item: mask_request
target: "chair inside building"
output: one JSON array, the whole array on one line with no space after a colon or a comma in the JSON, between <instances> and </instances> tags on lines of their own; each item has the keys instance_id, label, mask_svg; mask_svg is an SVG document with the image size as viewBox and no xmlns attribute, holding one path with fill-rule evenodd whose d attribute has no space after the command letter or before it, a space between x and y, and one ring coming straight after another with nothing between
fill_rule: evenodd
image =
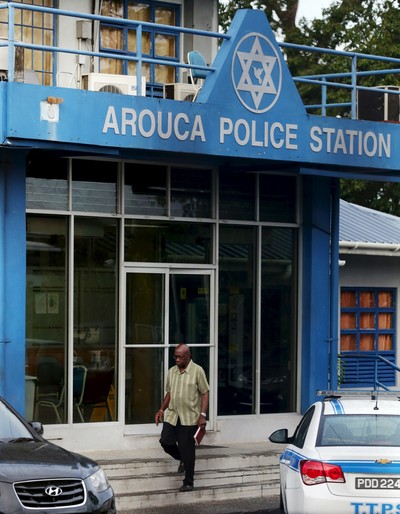
<instances>
[{"instance_id":1,"label":"chair inside building","mask_svg":"<svg viewBox=\"0 0 400 514\"><path fill-rule=\"evenodd\" d=\"M94 410L100 408L106 411L106 420L112 420L112 415L109 406L108 400L114 377L114 368L104 370L102 369L88 369L87 372L83 390L79 398L75 398L75 405L81 422L90 421Z\"/></svg>"},{"instance_id":2,"label":"chair inside building","mask_svg":"<svg viewBox=\"0 0 400 514\"><path fill-rule=\"evenodd\" d=\"M65 401L65 383L60 387L59 394L51 394L47 392L45 396L39 395L35 405L35 417L37 416L39 408L48 408L52 409L56 417L57 423L62 423L62 418L65 407L64 405ZM73 397L81 399L86 379L87 368L83 366L74 366L73 371ZM59 365L62 371L60 385L63 380L63 368ZM38 368L38 383L40 379L40 374ZM42 371L45 372L46 368Z\"/></svg>"}]
</instances>

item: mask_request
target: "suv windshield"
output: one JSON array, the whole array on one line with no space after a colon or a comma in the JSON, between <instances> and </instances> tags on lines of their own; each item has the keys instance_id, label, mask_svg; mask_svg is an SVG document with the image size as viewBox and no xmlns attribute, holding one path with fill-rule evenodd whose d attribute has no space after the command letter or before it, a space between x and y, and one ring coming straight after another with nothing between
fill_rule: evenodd
<instances>
[{"instance_id":1,"label":"suv windshield","mask_svg":"<svg viewBox=\"0 0 400 514\"><path fill-rule=\"evenodd\" d=\"M356 415L327 415L322 417L316 446L374 446L378 445L383 446L400 446L400 416L396 415L368 415L358 414Z\"/></svg>"},{"instance_id":2,"label":"suv windshield","mask_svg":"<svg viewBox=\"0 0 400 514\"><path fill-rule=\"evenodd\" d=\"M32 439L33 437L31 433L23 424L13 412L6 407L1 401L0 403L0 442L6 442L12 440L16 440L22 438L27 438Z\"/></svg>"}]
</instances>

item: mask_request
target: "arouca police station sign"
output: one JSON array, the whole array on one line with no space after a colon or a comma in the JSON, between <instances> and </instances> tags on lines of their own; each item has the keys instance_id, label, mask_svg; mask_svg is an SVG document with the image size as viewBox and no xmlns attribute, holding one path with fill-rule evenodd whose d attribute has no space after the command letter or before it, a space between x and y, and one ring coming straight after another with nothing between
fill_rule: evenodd
<instances>
[{"instance_id":1,"label":"arouca police station sign","mask_svg":"<svg viewBox=\"0 0 400 514\"><path fill-rule=\"evenodd\" d=\"M241 10L236 14L226 39L219 50L210 72L195 102L183 102L172 100L101 93L71 89L49 88L48 94L62 97L56 119L43 119L40 113L44 103L43 87L13 83L5 99L9 113L7 126L3 125L4 139L10 143L19 138L99 146L117 150L122 148L205 155L291 162L305 165L346 169L394 171L400 169L399 136L399 125L311 115L306 111L264 13L256 10ZM33 91L24 95L18 91L23 87L30 87Z\"/></svg>"}]
</instances>

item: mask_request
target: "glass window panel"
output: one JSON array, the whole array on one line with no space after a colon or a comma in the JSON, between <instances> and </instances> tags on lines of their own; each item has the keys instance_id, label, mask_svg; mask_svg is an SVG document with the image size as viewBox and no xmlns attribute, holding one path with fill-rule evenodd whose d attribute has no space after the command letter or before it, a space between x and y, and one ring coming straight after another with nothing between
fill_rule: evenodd
<instances>
[{"instance_id":1,"label":"glass window panel","mask_svg":"<svg viewBox=\"0 0 400 514\"><path fill-rule=\"evenodd\" d=\"M340 350L343 351L356 351L357 348L356 343L356 335L354 334L342 334L340 338Z\"/></svg>"},{"instance_id":2,"label":"glass window panel","mask_svg":"<svg viewBox=\"0 0 400 514\"><path fill-rule=\"evenodd\" d=\"M142 35L142 53L150 56L151 50L151 34L143 30ZM132 53L137 53L137 43L136 30L128 30L128 51Z\"/></svg>"},{"instance_id":3,"label":"glass window panel","mask_svg":"<svg viewBox=\"0 0 400 514\"><path fill-rule=\"evenodd\" d=\"M374 335L365 334L361 334L360 337L360 350L363 351L373 351L375 346L374 341Z\"/></svg>"},{"instance_id":4,"label":"glass window panel","mask_svg":"<svg viewBox=\"0 0 400 514\"><path fill-rule=\"evenodd\" d=\"M44 20L43 13L34 11L33 13L32 11L33 21L33 25L37 27L44 27Z\"/></svg>"},{"instance_id":5,"label":"glass window panel","mask_svg":"<svg viewBox=\"0 0 400 514\"><path fill-rule=\"evenodd\" d=\"M393 350L393 339L391 334L380 334L378 337L378 350L381 351L386 351Z\"/></svg>"},{"instance_id":6,"label":"glass window panel","mask_svg":"<svg viewBox=\"0 0 400 514\"><path fill-rule=\"evenodd\" d=\"M142 66L142 76L146 78L146 82L150 82L150 65L145 63ZM129 61L127 65L128 67L128 75L132 75L136 76L136 68L137 66L135 62L131 61Z\"/></svg>"},{"instance_id":7,"label":"glass window panel","mask_svg":"<svg viewBox=\"0 0 400 514\"><path fill-rule=\"evenodd\" d=\"M119 50L123 49L123 30L118 28L106 26L102 26L100 34L100 44L101 48Z\"/></svg>"},{"instance_id":8,"label":"glass window panel","mask_svg":"<svg viewBox=\"0 0 400 514\"><path fill-rule=\"evenodd\" d=\"M122 74L123 72L123 61L118 59L114 59L102 58L100 61L100 71L101 73Z\"/></svg>"},{"instance_id":9,"label":"glass window panel","mask_svg":"<svg viewBox=\"0 0 400 514\"><path fill-rule=\"evenodd\" d=\"M161 274L139 273L131 273L127 275L126 284L126 345L133 345L158 344L163 342L164 318L163 319L164 307L164 276Z\"/></svg>"},{"instance_id":10,"label":"glass window panel","mask_svg":"<svg viewBox=\"0 0 400 514\"><path fill-rule=\"evenodd\" d=\"M393 307L393 296L392 292L383 291L378 293L378 304L380 308L382 308L389 307L387 308Z\"/></svg>"},{"instance_id":11,"label":"glass window panel","mask_svg":"<svg viewBox=\"0 0 400 514\"><path fill-rule=\"evenodd\" d=\"M128 1L128 19L133 20L151 22L151 14L150 5L148 4L136 2Z\"/></svg>"},{"instance_id":12,"label":"glass window panel","mask_svg":"<svg viewBox=\"0 0 400 514\"><path fill-rule=\"evenodd\" d=\"M360 316L360 328L363 329L374 329L375 327L375 315L372 313L361 313Z\"/></svg>"},{"instance_id":13,"label":"glass window panel","mask_svg":"<svg viewBox=\"0 0 400 514\"><path fill-rule=\"evenodd\" d=\"M264 228L262 234L261 298L261 355L260 409L260 413L277 412L289 412L293 407L291 396L291 392L294 388L296 363L295 359L296 351L295 303L296 289L296 231L292 229L282 229Z\"/></svg>"},{"instance_id":14,"label":"glass window panel","mask_svg":"<svg viewBox=\"0 0 400 514\"><path fill-rule=\"evenodd\" d=\"M281 176L265 175L261 174L259 177L260 201L260 220L274 222L296 222L297 188L297 182L295 177L287 176Z\"/></svg>"},{"instance_id":15,"label":"glass window panel","mask_svg":"<svg viewBox=\"0 0 400 514\"><path fill-rule=\"evenodd\" d=\"M125 226L125 261L138 262L165 262L176 263L207 264L211 263L211 255L212 228L211 224L195 223L191 224L176 222L175 223L150 221L139 221L127 220Z\"/></svg>"},{"instance_id":16,"label":"glass window panel","mask_svg":"<svg viewBox=\"0 0 400 514\"><path fill-rule=\"evenodd\" d=\"M118 17L123 17L123 8L124 4L123 1L119 0L102 0L101 5L101 13L103 16Z\"/></svg>"},{"instance_id":17,"label":"glass window panel","mask_svg":"<svg viewBox=\"0 0 400 514\"><path fill-rule=\"evenodd\" d=\"M53 23L53 15L50 13L44 13L43 20L43 22L44 28L48 29L52 29Z\"/></svg>"},{"instance_id":18,"label":"glass window panel","mask_svg":"<svg viewBox=\"0 0 400 514\"><path fill-rule=\"evenodd\" d=\"M212 191L211 187L212 181L212 174L211 170L190 169L182 168L173 168L171 171L171 215L181 217L186 217L209 218L212 216Z\"/></svg>"},{"instance_id":19,"label":"glass window panel","mask_svg":"<svg viewBox=\"0 0 400 514\"><path fill-rule=\"evenodd\" d=\"M164 395L164 348L130 348L126 350L125 369L125 424L146 424L154 423L154 414L159 408L162 402Z\"/></svg>"},{"instance_id":20,"label":"glass window panel","mask_svg":"<svg viewBox=\"0 0 400 514\"><path fill-rule=\"evenodd\" d=\"M220 172L219 197L219 215L220 219L244 220L255 220L255 174L242 174L231 172Z\"/></svg>"},{"instance_id":21,"label":"glass window panel","mask_svg":"<svg viewBox=\"0 0 400 514\"><path fill-rule=\"evenodd\" d=\"M255 412L255 403L254 390L255 384L254 361L255 357L254 318L254 283L255 241L255 231L253 227L224 226L220 228L220 236L219 259L220 265L219 280L218 365L219 374L218 381L218 415L250 414Z\"/></svg>"},{"instance_id":22,"label":"glass window panel","mask_svg":"<svg viewBox=\"0 0 400 514\"><path fill-rule=\"evenodd\" d=\"M117 231L117 221L104 218L76 218L74 232L74 364L83 366L88 370L95 370L87 374L82 402L74 412L74 422L115 421L115 410L116 402L114 384L114 373L116 361L117 336L116 332L117 322L117 250L118 246ZM98 385L93 389L99 396L95 397L100 401L87 401L92 382ZM104 391L100 390L104 386Z\"/></svg>"},{"instance_id":23,"label":"glass window panel","mask_svg":"<svg viewBox=\"0 0 400 514\"><path fill-rule=\"evenodd\" d=\"M176 53L176 37L171 35L157 33L155 36L155 55L159 57L175 57Z\"/></svg>"},{"instance_id":24,"label":"glass window panel","mask_svg":"<svg viewBox=\"0 0 400 514\"><path fill-rule=\"evenodd\" d=\"M32 154L28 160L26 182L26 205L28 209L39 209L66 210L68 206L68 160L41 155L34 155Z\"/></svg>"},{"instance_id":25,"label":"glass window panel","mask_svg":"<svg viewBox=\"0 0 400 514\"><path fill-rule=\"evenodd\" d=\"M341 293L341 307L351 307L355 308L356 306L356 293L357 292L353 291L342 290Z\"/></svg>"},{"instance_id":26,"label":"glass window panel","mask_svg":"<svg viewBox=\"0 0 400 514\"><path fill-rule=\"evenodd\" d=\"M393 314L389 313L379 313L378 316L378 325L379 329L389 329L393 328Z\"/></svg>"},{"instance_id":27,"label":"glass window panel","mask_svg":"<svg viewBox=\"0 0 400 514\"><path fill-rule=\"evenodd\" d=\"M163 84L163 83L167 84L172 83L175 81L175 70L173 67L169 66L160 65L156 65L155 68L155 82Z\"/></svg>"},{"instance_id":28,"label":"glass window panel","mask_svg":"<svg viewBox=\"0 0 400 514\"><path fill-rule=\"evenodd\" d=\"M373 308L375 305L375 297L374 292L370 291L361 291L360 294L360 307L363 308Z\"/></svg>"},{"instance_id":29,"label":"glass window panel","mask_svg":"<svg viewBox=\"0 0 400 514\"><path fill-rule=\"evenodd\" d=\"M138 163L125 163L125 183L124 188L125 210L125 214L137 214L165 216L167 205L167 170L165 166L146 165Z\"/></svg>"},{"instance_id":30,"label":"glass window panel","mask_svg":"<svg viewBox=\"0 0 400 514\"><path fill-rule=\"evenodd\" d=\"M61 423L66 421L66 398L64 388L66 373L66 356L67 334L66 314L67 300L67 257L66 253L67 231L67 219L63 217L57 217L27 216L27 242L26 331L26 375L36 378L37 385L35 399L34 418L44 423ZM57 408L51 406L53 403ZM50 407L47 402L51 402Z\"/></svg>"},{"instance_id":31,"label":"glass window panel","mask_svg":"<svg viewBox=\"0 0 400 514\"><path fill-rule=\"evenodd\" d=\"M33 12L28 10L24 10L23 12L22 10L22 24L25 25L32 25Z\"/></svg>"},{"instance_id":32,"label":"glass window panel","mask_svg":"<svg viewBox=\"0 0 400 514\"><path fill-rule=\"evenodd\" d=\"M176 24L176 13L175 9L172 9L165 6L160 6L155 8L155 23L159 24L175 26Z\"/></svg>"},{"instance_id":33,"label":"glass window panel","mask_svg":"<svg viewBox=\"0 0 400 514\"><path fill-rule=\"evenodd\" d=\"M356 329L356 314L354 313L350 313L342 312L340 318L340 328L349 330L350 329Z\"/></svg>"},{"instance_id":34,"label":"glass window panel","mask_svg":"<svg viewBox=\"0 0 400 514\"><path fill-rule=\"evenodd\" d=\"M117 179L118 163L114 162L73 159L72 164L72 210L87 212L116 213L117 197Z\"/></svg>"},{"instance_id":35,"label":"glass window panel","mask_svg":"<svg viewBox=\"0 0 400 514\"><path fill-rule=\"evenodd\" d=\"M169 344L177 345L181 343L190 344L210 344L210 277L207 275L170 274L169 309Z\"/></svg>"}]
</instances>

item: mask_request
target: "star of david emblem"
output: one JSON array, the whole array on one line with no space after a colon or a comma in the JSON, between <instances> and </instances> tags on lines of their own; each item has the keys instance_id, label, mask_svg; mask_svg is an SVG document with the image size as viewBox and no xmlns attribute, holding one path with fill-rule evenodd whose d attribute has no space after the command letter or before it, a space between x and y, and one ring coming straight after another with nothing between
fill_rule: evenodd
<instances>
[{"instance_id":1,"label":"star of david emblem","mask_svg":"<svg viewBox=\"0 0 400 514\"><path fill-rule=\"evenodd\" d=\"M280 59L274 47L267 38L261 34L253 33L245 36L237 45L232 62L232 78L236 93L242 104L250 111L260 113L268 111L274 105L278 98L280 93L282 76Z\"/></svg>"}]
</instances>

